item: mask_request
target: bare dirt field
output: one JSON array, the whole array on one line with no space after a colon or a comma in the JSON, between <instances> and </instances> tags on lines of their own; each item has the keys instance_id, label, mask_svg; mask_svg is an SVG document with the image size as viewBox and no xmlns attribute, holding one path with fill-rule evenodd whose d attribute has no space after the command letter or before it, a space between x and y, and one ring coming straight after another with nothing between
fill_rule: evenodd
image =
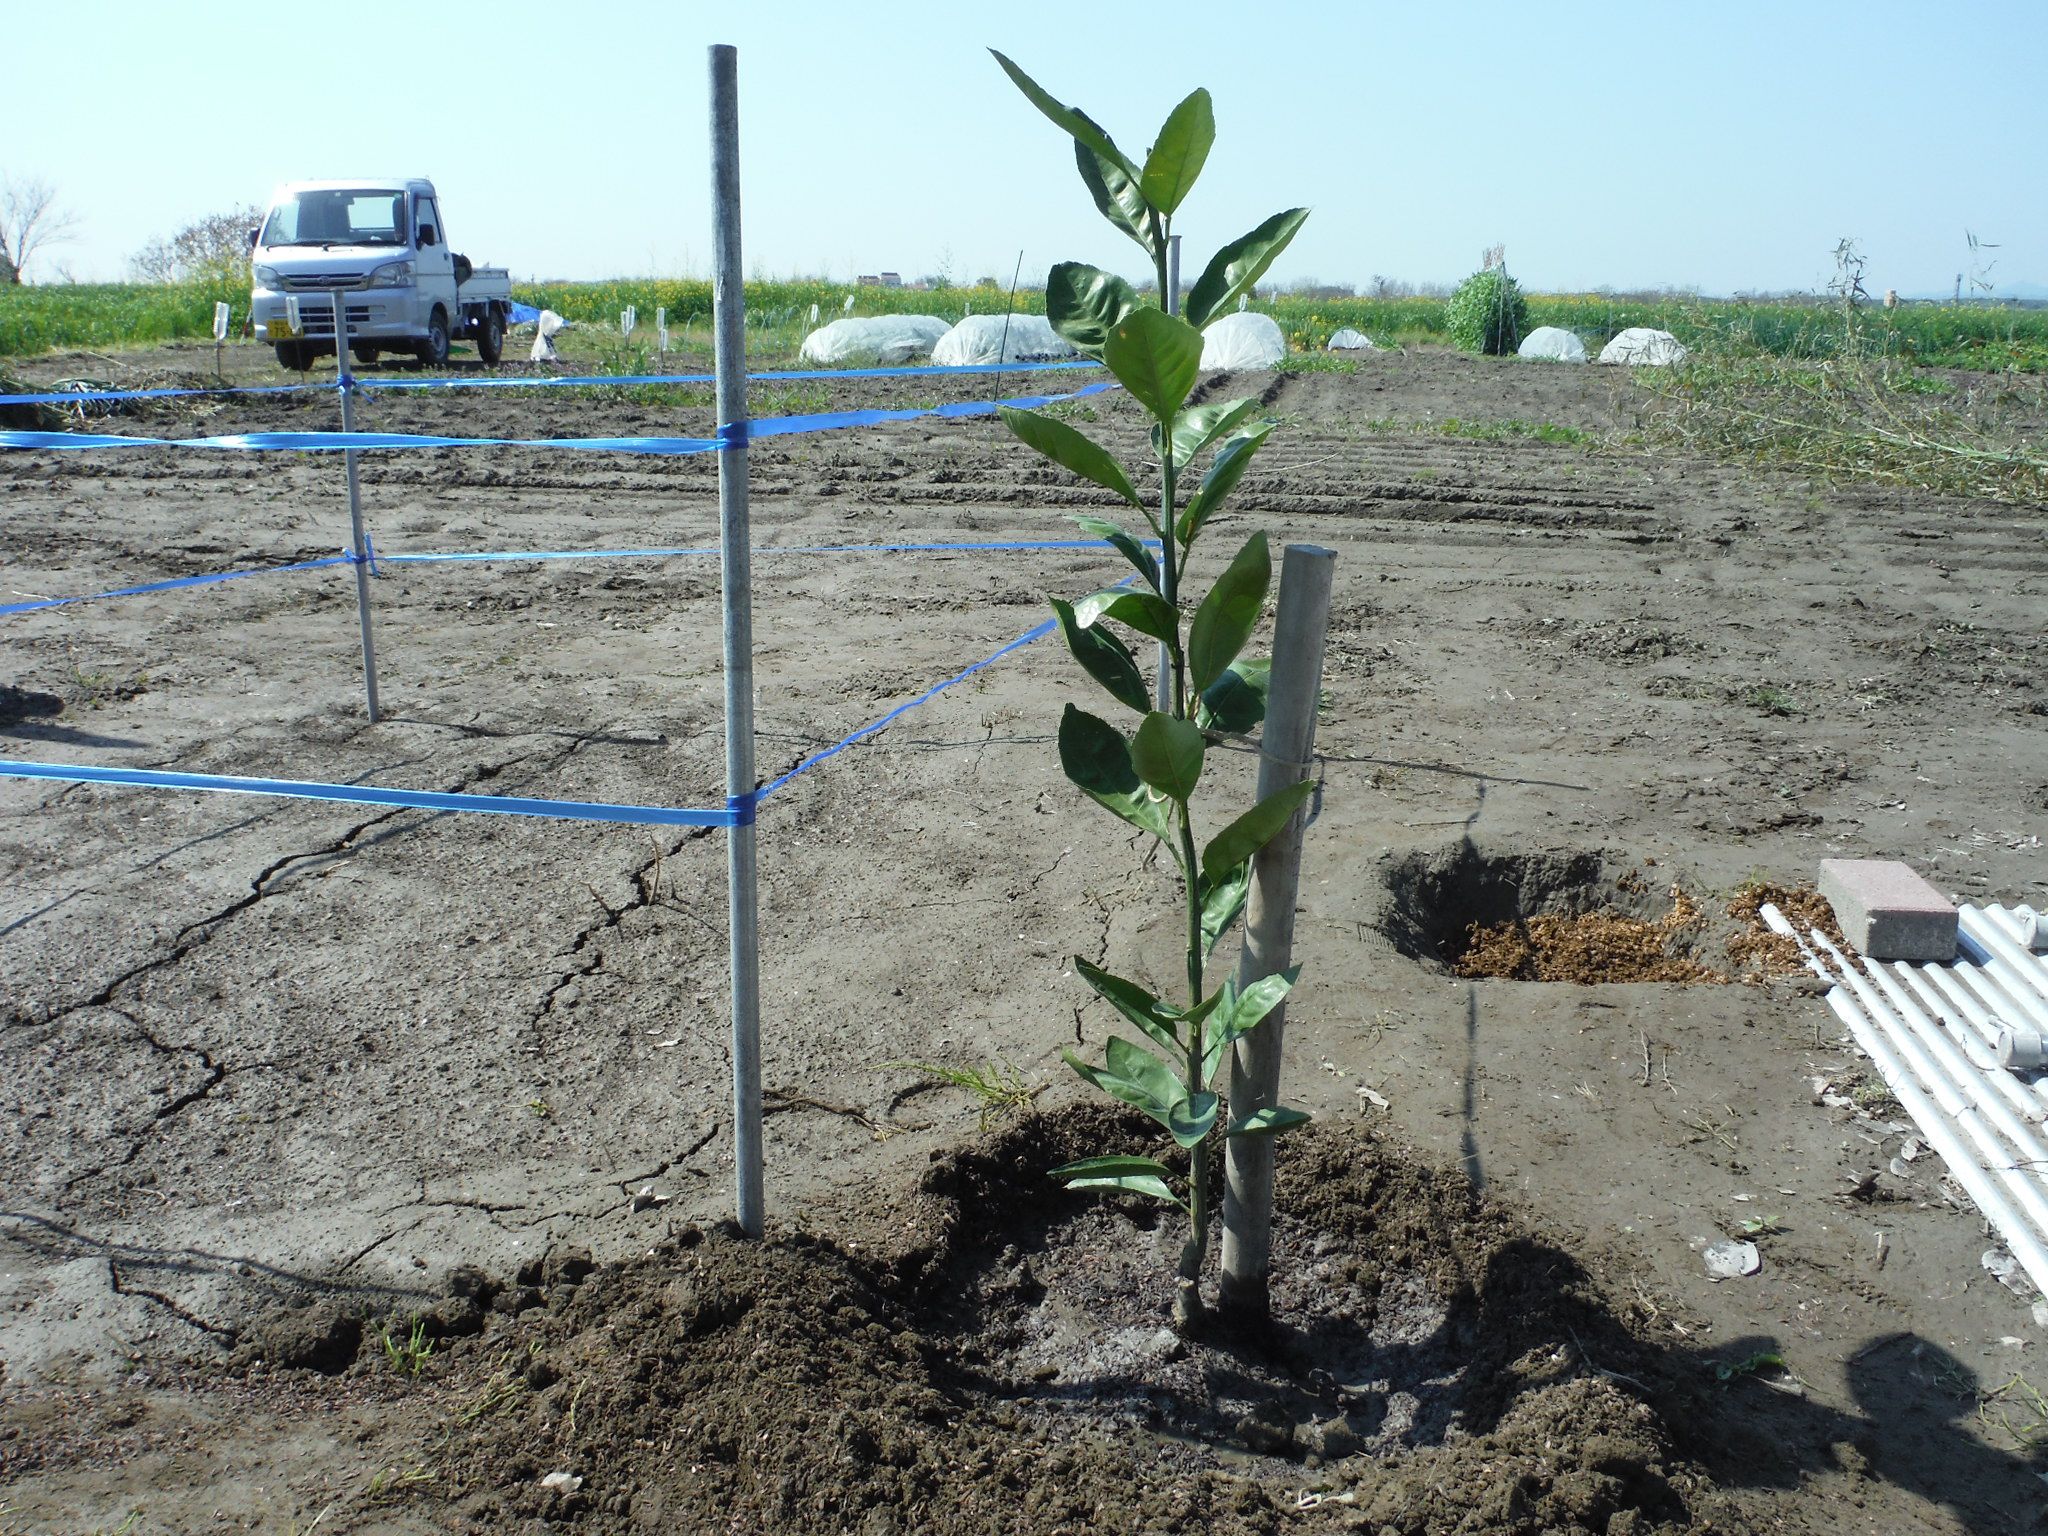
<instances>
[{"instance_id":1,"label":"bare dirt field","mask_svg":"<svg viewBox=\"0 0 2048 1536\"><path fill-rule=\"evenodd\" d=\"M1418 353L1369 356L1355 373L1205 379L1210 398L1257 392L1281 421L1206 549L1217 562L1253 527L1338 551L1316 816L1305 855L1286 1091L1319 1125L1282 1149L1274 1332L1185 1342L1164 1331L1172 1235L1150 1211L1057 1193L1044 1168L1145 1136L1089 1107L1058 1052L1112 1031L1069 958L1106 954L1165 989L1180 963L1164 877L1059 775L1051 729L1084 682L1053 640L1009 654L780 789L760 814L770 1239L732 1237L722 834L0 780L0 1532L826 1531L2021 1532L2048 1511L2048 1329L1979 1265L1988 1237L1804 981L1763 971L1728 908L1756 880L1800 886L1827 855L1904 857L1959 899L2048 902L2048 514L1678 458L1641 440L1637 386L1616 372ZM641 804L718 805L723 791L716 557L396 564L390 555L714 545L716 463L506 448L366 457L385 722L363 719L351 572L337 566L1 617L0 756ZM985 418L761 440L752 451L761 769L770 778L971 665L1121 570L1110 552L772 553L773 547L1061 538L1110 499L1045 466ZM348 533L339 461L327 454L0 452L0 605L335 554ZM362 428L497 436L704 435L710 403L442 392L369 397ZM1645 921L1690 981L1533 981L1469 975L1472 927L1603 911ZM163 435L336 426L328 394L152 405L101 429ZM765 411L934 403L991 387L913 378L758 391ZM912 1065L1013 1064L1036 1106L981 1131L982 1104ZM44 360L30 376L198 374L212 350L170 347L144 357ZM1114 393L1065 408L1141 459L1140 413ZM1762 1269L1713 1283L1699 1250L1749 1231ZM1603 949L1569 975L1632 975Z\"/></svg>"}]
</instances>

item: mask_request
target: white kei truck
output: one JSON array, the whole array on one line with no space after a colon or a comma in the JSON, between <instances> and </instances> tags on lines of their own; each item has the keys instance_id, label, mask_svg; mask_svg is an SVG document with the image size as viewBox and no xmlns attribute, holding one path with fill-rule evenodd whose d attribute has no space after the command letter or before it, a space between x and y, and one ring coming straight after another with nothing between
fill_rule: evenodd
<instances>
[{"instance_id":1,"label":"white kei truck","mask_svg":"<svg viewBox=\"0 0 2048 1536\"><path fill-rule=\"evenodd\" d=\"M445 366L452 339L471 340L484 364L498 364L511 311L510 278L505 268L477 267L451 250L434 185L427 179L360 178L289 182L278 188L262 225L250 233L253 284L251 322L256 337L274 344L280 366L303 371L314 358L335 353L334 294L341 293L350 352L367 365L386 352L410 354L426 366Z\"/></svg>"}]
</instances>

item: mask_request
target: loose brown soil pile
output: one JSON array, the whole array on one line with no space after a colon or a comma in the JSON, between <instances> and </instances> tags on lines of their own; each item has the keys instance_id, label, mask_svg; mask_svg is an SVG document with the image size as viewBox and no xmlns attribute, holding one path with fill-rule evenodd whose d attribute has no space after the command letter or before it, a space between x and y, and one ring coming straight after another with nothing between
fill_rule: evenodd
<instances>
[{"instance_id":1,"label":"loose brown soil pile","mask_svg":"<svg viewBox=\"0 0 2048 1536\"><path fill-rule=\"evenodd\" d=\"M1608 910L1576 915L1544 914L1483 928L1475 924L1469 931L1466 948L1452 963L1457 974L1470 978L1597 983L1635 982L1720 983L1730 978L1695 959L1689 951L1703 915L1697 903L1674 886L1672 911L1654 922Z\"/></svg>"},{"instance_id":2,"label":"loose brown soil pile","mask_svg":"<svg viewBox=\"0 0 2048 1536\"><path fill-rule=\"evenodd\" d=\"M1715 1529L1722 1496L1675 1448L1653 1400L1660 1361L1606 1306L1581 1268L1450 1176L1426 1173L1374 1138L1322 1130L1298 1137L1282 1167L1274 1327L1255 1337L1178 1338L1165 1328L1169 1253L1180 1233L1148 1206L1084 1201L1050 1186L1041 1169L1068 1156L1148 1139L1131 1123L1091 1109L1029 1119L996 1141L935 1163L913 1204L908 1245L884 1256L792 1231L752 1244L724 1231L684 1230L637 1262L596 1272L465 1356L456 1386L463 1402L421 1482L465 1528L497 1530L534 1518L590 1531L1269 1532L1291 1527L1309 1506L1371 1532L1637 1532ZM573 1490L542 1485L556 1471L582 1480Z\"/></svg>"}]
</instances>

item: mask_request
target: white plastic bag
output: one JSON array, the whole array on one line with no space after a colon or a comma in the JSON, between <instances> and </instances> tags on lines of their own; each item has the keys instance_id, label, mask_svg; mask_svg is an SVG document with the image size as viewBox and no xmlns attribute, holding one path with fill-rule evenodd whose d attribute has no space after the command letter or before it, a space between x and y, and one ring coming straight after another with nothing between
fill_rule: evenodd
<instances>
[{"instance_id":1,"label":"white plastic bag","mask_svg":"<svg viewBox=\"0 0 2048 1536\"><path fill-rule=\"evenodd\" d=\"M559 356L553 343L553 337L567 327L568 323L558 313L543 308L536 322L536 336L529 359L535 362L559 362Z\"/></svg>"}]
</instances>

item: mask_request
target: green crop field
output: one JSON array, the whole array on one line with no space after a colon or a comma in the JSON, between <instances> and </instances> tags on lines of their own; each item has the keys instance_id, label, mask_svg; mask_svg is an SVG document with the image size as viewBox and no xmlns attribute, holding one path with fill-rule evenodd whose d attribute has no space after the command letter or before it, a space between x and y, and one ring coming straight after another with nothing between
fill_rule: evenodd
<instances>
[{"instance_id":1,"label":"green crop field","mask_svg":"<svg viewBox=\"0 0 2048 1536\"><path fill-rule=\"evenodd\" d=\"M1730 356L1830 357L1842 352L1846 332L1840 308L1823 302L1716 300L1676 296L1530 295L1530 322L1575 330L1593 349L1630 325L1667 329L1690 347ZM181 285L93 284L0 287L0 357L78 348L107 349L210 336L215 301L233 304L238 322L248 306L247 288L225 282ZM2048 371L2048 308L1913 303L1892 311L1869 307L1858 315L1861 347L1924 365L1999 370ZM748 323L761 350L794 352L816 309L820 323L844 314L929 313L953 321L968 313L1002 313L1012 298L992 284L921 289L850 286L816 279L748 283ZM706 280L648 278L515 284L515 297L587 326L615 326L623 308L635 307L643 335L651 337L657 309L666 308L672 338L680 345L707 340L713 293ZM1312 298L1281 294L1254 306L1273 315L1297 350L1321 349L1335 330L1350 325L1385 345L1442 341L1446 306L1435 298ZM1043 292L1021 288L1014 296L1018 312L1043 312Z\"/></svg>"}]
</instances>

